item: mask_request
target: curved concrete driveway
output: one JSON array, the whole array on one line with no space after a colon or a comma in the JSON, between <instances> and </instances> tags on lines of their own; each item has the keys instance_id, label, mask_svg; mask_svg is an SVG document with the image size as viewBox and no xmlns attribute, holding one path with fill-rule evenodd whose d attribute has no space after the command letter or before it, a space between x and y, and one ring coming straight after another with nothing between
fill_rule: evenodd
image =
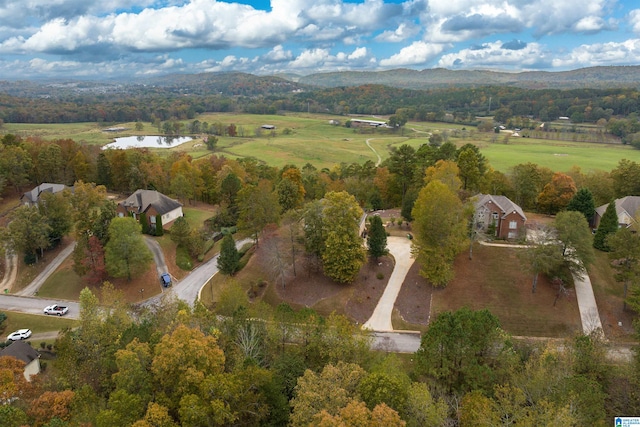
<instances>
[{"instance_id":1,"label":"curved concrete driveway","mask_svg":"<svg viewBox=\"0 0 640 427\"><path fill-rule=\"evenodd\" d=\"M364 323L363 328L378 331L393 331L391 317L395 302L404 281L405 277L415 260L411 256L411 241L406 238L391 236L387 238L387 246L390 253L395 259L395 266L384 292L377 305L370 319Z\"/></svg>"}]
</instances>

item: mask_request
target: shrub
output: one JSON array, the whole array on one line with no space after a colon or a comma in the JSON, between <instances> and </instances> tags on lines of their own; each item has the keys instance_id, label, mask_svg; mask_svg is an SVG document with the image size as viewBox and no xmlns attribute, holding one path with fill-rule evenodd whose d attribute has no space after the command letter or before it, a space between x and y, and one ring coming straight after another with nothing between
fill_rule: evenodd
<instances>
[{"instance_id":1,"label":"shrub","mask_svg":"<svg viewBox=\"0 0 640 427\"><path fill-rule=\"evenodd\" d=\"M193 268L193 264L190 256L187 249L183 245L176 247L176 263L181 270L189 271Z\"/></svg>"},{"instance_id":2,"label":"shrub","mask_svg":"<svg viewBox=\"0 0 640 427\"><path fill-rule=\"evenodd\" d=\"M380 272L379 271L376 275L376 277L378 280L382 280L384 278L384 274Z\"/></svg>"}]
</instances>

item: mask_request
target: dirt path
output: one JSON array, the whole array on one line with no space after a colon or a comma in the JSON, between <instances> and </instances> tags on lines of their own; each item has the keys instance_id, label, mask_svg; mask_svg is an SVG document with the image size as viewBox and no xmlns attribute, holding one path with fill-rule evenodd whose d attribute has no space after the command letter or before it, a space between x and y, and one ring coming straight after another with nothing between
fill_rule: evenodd
<instances>
[{"instance_id":1,"label":"dirt path","mask_svg":"<svg viewBox=\"0 0 640 427\"><path fill-rule=\"evenodd\" d=\"M0 292L5 292L10 293L14 283L17 277L17 257L15 254L11 254L11 256L8 252L5 256L5 273L1 283L0 281Z\"/></svg>"},{"instance_id":2,"label":"dirt path","mask_svg":"<svg viewBox=\"0 0 640 427\"><path fill-rule=\"evenodd\" d=\"M366 144L372 152L376 155L378 160L377 161L375 165L377 167L379 166L382 161L381 157L375 149L371 146L370 141L371 141L375 138L370 138L366 140Z\"/></svg>"}]
</instances>

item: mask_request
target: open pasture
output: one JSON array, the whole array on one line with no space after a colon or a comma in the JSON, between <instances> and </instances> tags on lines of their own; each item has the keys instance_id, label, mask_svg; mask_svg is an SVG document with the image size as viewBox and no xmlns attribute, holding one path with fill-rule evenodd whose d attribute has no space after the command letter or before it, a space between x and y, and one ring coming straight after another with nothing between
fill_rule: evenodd
<instances>
[{"instance_id":1,"label":"open pasture","mask_svg":"<svg viewBox=\"0 0 640 427\"><path fill-rule=\"evenodd\" d=\"M511 137L506 139L506 134L482 133L469 126L445 123L410 122L400 131L346 128L344 124L348 117L312 114L258 115L222 113L218 114L206 113L196 117L201 122L206 122L210 125L220 124L226 127L232 124L236 126L238 137L218 136L217 154L230 158L253 157L273 166L281 167L288 163L301 166L309 162L318 168L331 168L335 164L372 161L384 160L390 156L390 148L408 144L416 149L428 142L430 134L439 133L458 146L470 143L477 145L494 169L505 172L511 167L521 163L532 162L556 171L567 171L573 166L579 166L583 171L598 170L608 171L616 167L621 158L640 162L640 150L622 144L578 142L562 140ZM90 144L104 145L121 136L158 134L157 128L146 122L142 131L135 131L135 123L117 123L109 126L129 128L121 132L105 132L100 129L107 127L92 123L58 124L8 124L3 125L3 133L13 133L23 137L34 136L49 140L68 138ZM156 149L160 154L172 151L186 151L194 158L201 158L211 154L201 140L197 138L190 142L171 149ZM274 131L260 128L266 124L276 126ZM331 119L340 121L340 127L329 123ZM186 128L190 120L184 122Z\"/></svg>"}]
</instances>

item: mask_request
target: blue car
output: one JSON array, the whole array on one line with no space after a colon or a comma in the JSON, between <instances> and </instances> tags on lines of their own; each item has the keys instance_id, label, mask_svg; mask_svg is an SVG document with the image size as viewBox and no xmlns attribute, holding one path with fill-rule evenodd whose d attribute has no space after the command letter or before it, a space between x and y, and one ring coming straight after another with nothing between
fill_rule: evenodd
<instances>
[{"instance_id":1,"label":"blue car","mask_svg":"<svg viewBox=\"0 0 640 427\"><path fill-rule=\"evenodd\" d=\"M171 276L167 273L163 273L160 277L161 282L163 287L170 287L172 283Z\"/></svg>"}]
</instances>

